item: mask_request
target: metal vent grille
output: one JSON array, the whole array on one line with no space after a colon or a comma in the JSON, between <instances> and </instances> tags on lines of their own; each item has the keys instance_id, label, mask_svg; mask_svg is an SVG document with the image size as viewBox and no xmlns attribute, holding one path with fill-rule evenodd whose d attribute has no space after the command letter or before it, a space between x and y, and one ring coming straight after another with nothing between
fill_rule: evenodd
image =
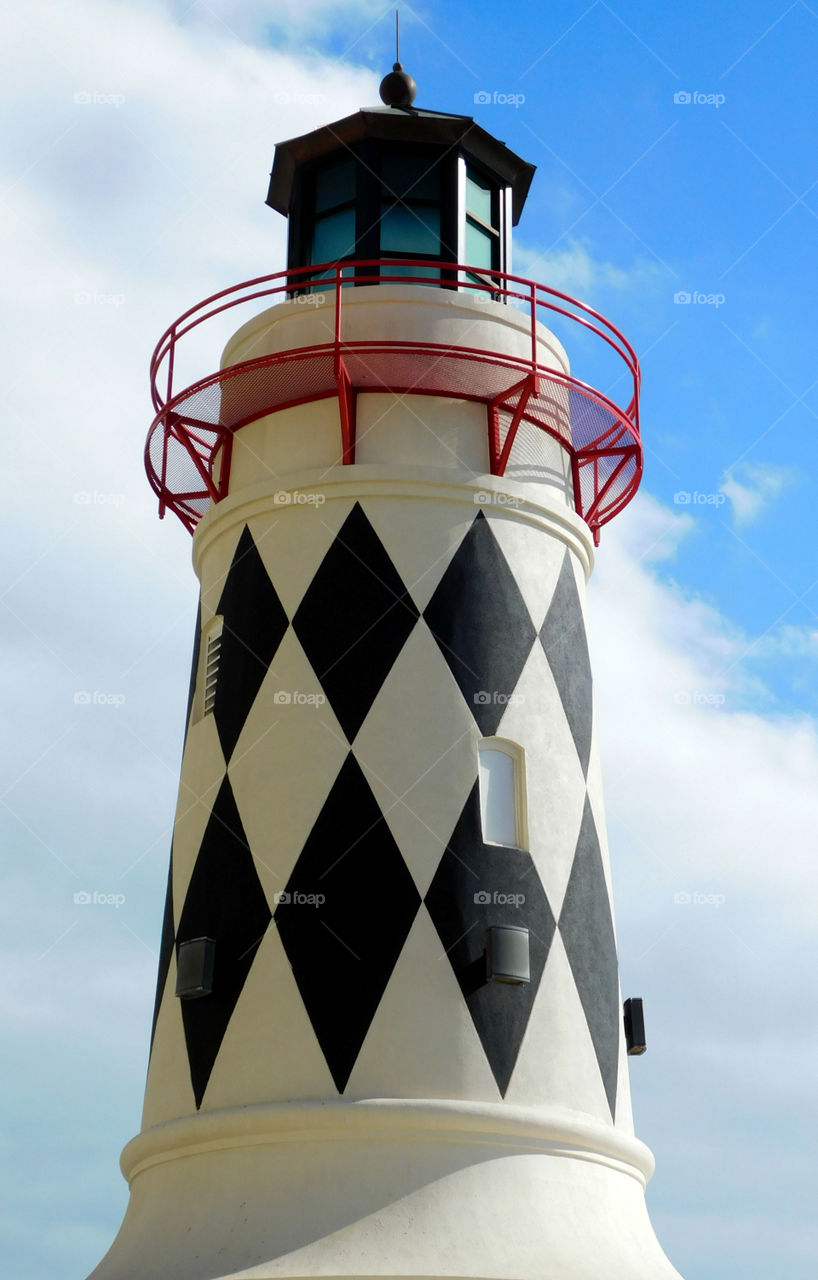
<instances>
[{"instance_id":1,"label":"metal vent grille","mask_svg":"<svg viewBox=\"0 0 818 1280\"><path fill-rule=\"evenodd\" d=\"M222 635L220 626L218 631L210 634L207 641L205 663L204 693L203 700L203 715L211 714L214 710L221 654Z\"/></svg>"}]
</instances>

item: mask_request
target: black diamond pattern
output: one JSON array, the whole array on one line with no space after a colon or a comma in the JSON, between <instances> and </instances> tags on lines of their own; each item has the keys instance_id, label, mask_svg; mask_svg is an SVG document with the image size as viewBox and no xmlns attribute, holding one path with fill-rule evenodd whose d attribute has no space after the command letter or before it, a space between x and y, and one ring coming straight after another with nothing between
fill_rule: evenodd
<instances>
[{"instance_id":1,"label":"black diamond pattern","mask_svg":"<svg viewBox=\"0 0 818 1280\"><path fill-rule=\"evenodd\" d=\"M617 958L611 909L598 838L590 804L587 798L572 868L559 921L559 928L588 1024L612 1116L615 1114L620 1033L620 1015Z\"/></svg>"},{"instance_id":2,"label":"black diamond pattern","mask_svg":"<svg viewBox=\"0 0 818 1280\"><path fill-rule=\"evenodd\" d=\"M392 562L360 505L356 503L319 567L293 619L294 630L319 679L348 740L352 742L418 617L418 611Z\"/></svg>"},{"instance_id":3,"label":"black diamond pattern","mask_svg":"<svg viewBox=\"0 0 818 1280\"><path fill-rule=\"evenodd\" d=\"M423 615L483 734L489 736L495 733L536 637L536 632L514 577L484 514L480 510L447 568Z\"/></svg>"},{"instance_id":4,"label":"black diamond pattern","mask_svg":"<svg viewBox=\"0 0 818 1280\"><path fill-rule=\"evenodd\" d=\"M421 898L356 759L349 754L298 859L274 917L310 1020L337 1088L342 1093L417 912Z\"/></svg>"},{"instance_id":5,"label":"black diamond pattern","mask_svg":"<svg viewBox=\"0 0 818 1280\"><path fill-rule=\"evenodd\" d=\"M518 849L485 844L482 838L478 783L474 785L427 894L425 902L466 1001L501 1094L505 1095L529 1020L555 929L554 917L530 854ZM530 930L531 983L515 985L486 981L485 948L487 928L492 925L519 925ZM525 900L517 906L506 900L523 894Z\"/></svg>"},{"instance_id":6,"label":"black diamond pattern","mask_svg":"<svg viewBox=\"0 0 818 1280\"><path fill-rule=\"evenodd\" d=\"M220 663L214 705L214 716L225 760L229 761L254 700L287 628L288 620L248 528L245 526L239 540L217 609L223 620Z\"/></svg>"},{"instance_id":7,"label":"black diamond pattern","mask_svg":"<svg viewBox=\"0 0 818 1280\"><path fill-rule=\"evenodd\" d=\"M540 639L552 672L581 763L586 778L590 754L593 712L591 668L582 610L568 551L566 551L562 566L549 609L540 633Z\"/></svg>"},{"instance_id":8,"label":"black diamond pattern","mask_svg":"<svg viewBox=\"0 0 818 1280\"><path fill-rule=\"evenodd\" d=\"M170 859L160 946L156 994L152 1024L150 1046L152 1051L158 1017L172 957L175 938L175 931L173 897L173 852L171 847Z\"/></svg>"},{"instance_id":9,"label":"black diamond pattern","mask_svg":"<svg viewBox=\"0 0 818 1280\"><path fill-rule=\"evenodd\" d=\"M225 1033L271 915L246 839L228 778L224 779L214 804L190 880L177 934L177 944L203 935L215 939L214 987L211 995L181 1002L191 1080L198 1109Z\"/></svg>"}]
</instances>

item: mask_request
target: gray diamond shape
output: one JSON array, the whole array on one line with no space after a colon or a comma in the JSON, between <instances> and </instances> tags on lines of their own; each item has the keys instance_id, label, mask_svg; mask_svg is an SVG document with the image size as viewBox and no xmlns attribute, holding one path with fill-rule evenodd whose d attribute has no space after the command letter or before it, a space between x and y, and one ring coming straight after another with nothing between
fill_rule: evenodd
<instances>
[{"instance_id":1,"label":"gray diamond shape","mask_svg":"<svg viewBox=\"0 0 818 1280\"><path fill-rule=\"evenodd\" d=\"M558 924L590 1032L612 1116L615 1115L620 1037L620 1016L617 956L611 908L598 837L590 804L587 798L570 876Z\"/></svg>"},{"instance_id":2,"label":"gray diamond shape","mask_svg":"<svg viewBox=\"0 0 818 1280\"><path fill-rule=\"evenodd\" d=\"M592 675L582 608L570 559L570 553L566 551L561 570L546 617L540 632L540 639L555 681L585 777L590 756L593 716Z\"/></svg>"}]
</instances>

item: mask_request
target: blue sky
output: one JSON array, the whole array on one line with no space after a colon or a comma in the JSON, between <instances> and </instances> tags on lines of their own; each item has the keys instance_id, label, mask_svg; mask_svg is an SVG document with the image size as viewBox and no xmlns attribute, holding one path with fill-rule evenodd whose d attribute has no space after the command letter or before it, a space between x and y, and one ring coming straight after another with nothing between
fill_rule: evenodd
<instances>
[{"instance_id":1,"label":"blue sky","mask_svg":"<svg viewBox=\"0 0 818 1280\"><path fill-rule=\"evenodd\" d=\"M517 270L588 300L625 331L642 356L646 473L640 498L604 532L589 602L624 992L645 997L650 1050L631 1067L637 1130L658 1157L648 1202L659 1237L686 1280L808 1280L818 1268L815 1231L816 873L818 810L816 511L818 173L815 94L818 9L805 3L455 3L402 8L402 58L419 83L418 105L471 115L538 167L515 247ZM274 143L377 101L377 83L393 59L391 12L374 3L123 0L34 1L6 19L8 60L0 84L10 126L2 143L6 464L0 682L5 734L0 802L5 1049L0 1152L0 1228L9 1276L83 1278L110 1244L127 1199L116 1158L139 1122L196 599L188 536L172 518L159 525L140 457L150 415L146 370L154 342L174 316L216 289L283 266L284 222L263 205ZM125 897L119 906L76 907L72 895L81 889ZM722 898L719 907L677 902L680 892ZM78 691L109 698L78 704Z\"/></svg>"}]
</instances>

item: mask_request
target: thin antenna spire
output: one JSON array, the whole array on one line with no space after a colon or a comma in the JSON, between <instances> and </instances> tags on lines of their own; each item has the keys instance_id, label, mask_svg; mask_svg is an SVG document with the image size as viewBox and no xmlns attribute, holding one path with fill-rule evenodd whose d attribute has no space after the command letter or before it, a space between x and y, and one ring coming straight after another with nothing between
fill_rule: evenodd
<instances>
[{"instance_id":1,"label":"thin antenna spire","mask_svg":"<svg viewBox=\"0 0 818 1280\"><path fill-rule=\"evenodd\" d=\"M396 17L396 62L400 63L399 36L399 10L396 9L395 19Z\"/></svg>"}]
</instances>

